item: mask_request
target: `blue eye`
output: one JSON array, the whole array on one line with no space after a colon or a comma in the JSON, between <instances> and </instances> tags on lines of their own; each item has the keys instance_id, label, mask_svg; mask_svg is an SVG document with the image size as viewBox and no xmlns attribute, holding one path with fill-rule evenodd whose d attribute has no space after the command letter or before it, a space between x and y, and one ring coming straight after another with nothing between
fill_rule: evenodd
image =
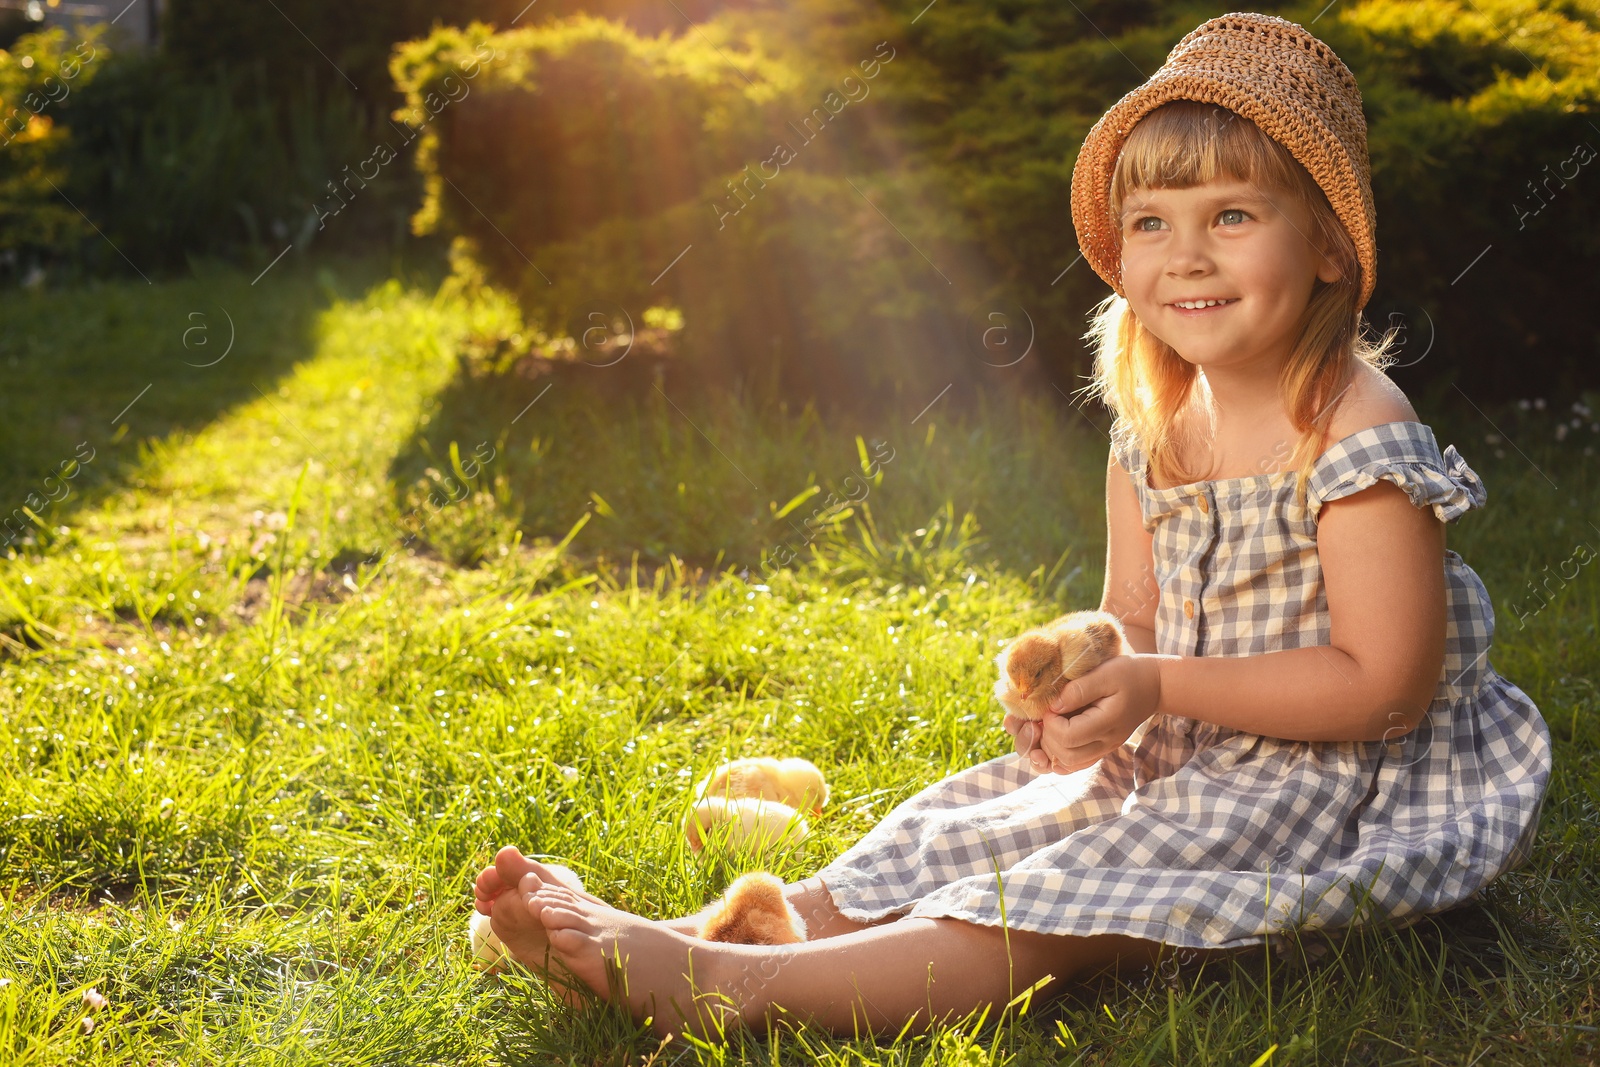
<instances>
[{"instance_id":1,"label":"blue eye","mask_svg":"<svg viewBox=\"0 0 1600 1067\"><path fill-rule=\"evenodd\" d=\"M1219 218L1228 215L1233 215L1246 216L1246 212L1240 209L1226 209L1219 214Z\"/></svg>"}]
</instances>

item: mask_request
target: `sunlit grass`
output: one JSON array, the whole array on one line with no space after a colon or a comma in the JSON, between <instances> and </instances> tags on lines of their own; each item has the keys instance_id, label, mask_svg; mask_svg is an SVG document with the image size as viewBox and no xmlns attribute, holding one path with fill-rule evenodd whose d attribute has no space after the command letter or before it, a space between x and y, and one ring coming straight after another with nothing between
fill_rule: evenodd
<instances>
[{"instance_id":1,"label":"sunlit grass","mask_svg":"<svg viewBox=\"0 0 1600 1067\"><path fill-rule=\"evenodd\" d=\"M10 1063L644 1063L658 1042L611 1011L557 1009L526 979L480 979L465 953L470 878L501 843L565 860L602 896L649 915L694 911L743 870L765 866L790 879L810 874L923 784L1006 750L987 684L999 639L1100 595L1105 443L1090 423L1047 398L997 398L960 415L912 410L825 419L810 409L757 410L726 397L675 397L604 409L595 390L557 387L513 422L534 394L469 395L451 384L461 337L500 326L506 310L394 284L367 287L283 272L250 289L248 277L4 298L0 360L33 389L0 399L15 462L7 477L17 500L89 433L100 452L0 572L0 1060ZM1576 449L1518 441L1561 487L1555 497L1516 454L1496 458L1464 420L1448 433L1490 485L1490 510L1451 530L1451 545L1483 574L1502 610L1495 664L1545 709L1558 763L1535 860L1470 906L1398 934L1357 933L1317 959L1292 949L1194 973L1123 975L1065 1000L928 1037L843 1041L804 1031L662 1054L658 1061L825 1063L1579 1063L1596 1045L1595 690L1600 602L1588 567L1522 625L1513 609L1530 576L1569 557L1594 509L1593 475ZM835 798L800 848L766 860L689 853L679 828L691 784L726 755L801 754L825 768ZM189 311L212 299L242 319L237 350L214 368L170 367ZM763 551L803 540L793 523L850 480L865 503L822 527L790 566L762 568ZM110 1002L84 1033L83 991L93 985ZM895 451L869 475L862 454L876 441ZM479 471L458 471L481 441L496 449ZM115 426L117 410L150 381L156 386Z\"/></svg>"}]
</instances>

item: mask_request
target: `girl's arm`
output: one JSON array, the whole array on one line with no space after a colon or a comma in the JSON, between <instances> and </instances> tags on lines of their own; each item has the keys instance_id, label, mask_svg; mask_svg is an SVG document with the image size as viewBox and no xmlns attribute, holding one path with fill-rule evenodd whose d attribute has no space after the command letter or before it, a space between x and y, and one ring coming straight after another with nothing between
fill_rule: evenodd
<instances>
[{"instance_id":1,"label":"girl's arm","mask_svg":"<svg viewBox=\"0 0 1600 1067\"><path fill-rule=\"evenodd\" d=\"M1256 734L1305 741L1363 741L1392 739L1416 727L1435 695L1444 660L1447 627L1443 557L1445 528L1429 508L1416 508L1399 487L1382 480L1367 489L1324 505L1318 518L1318 545L1330 620L1330 644L1242 657L1151 656L1159 672L1158 712L1190 717Z\"/></svg>"},{"instance_id":2,"label":"girl's arm","mask_svg":"<svg viewBox=\"0 0 1600 1067\"><path fill-rule=\"evenodd\" d=\"M1159 593L1154 570L1152 535L1144 529L1141 510L1132 481L1112 454L1108 459L1106 494L1107 525L1107 552L1101 609L1120 619L1129 645L1135 653L1155 653L1154 623ZM1008 714L1004 720L1007 731L1012 733L1017 753L1028 758L1037 771L1049 769L1050 761L1040 747L1040 725ZM1131 661L1136 657L1116 657L1110 662ZM1070 692L1077 683L1070 683L1063 692Z\"/></svg>"},{"instance_id":3,"label":"girl's arm","mask_svg":"<svg viewBox=\"0 0 1600 1067\"><path fill-rule=\"evenodd\" d=\"M1122 621L1128 642L1136 653L1156 653L1154 626L1159 591L1154 572L1152 535L1143 528L1142 515L1134 486L1113 455L1108 464L1106 495L1107 526L1107 553L1101 609Z\"/></svg>"}]
</instances>

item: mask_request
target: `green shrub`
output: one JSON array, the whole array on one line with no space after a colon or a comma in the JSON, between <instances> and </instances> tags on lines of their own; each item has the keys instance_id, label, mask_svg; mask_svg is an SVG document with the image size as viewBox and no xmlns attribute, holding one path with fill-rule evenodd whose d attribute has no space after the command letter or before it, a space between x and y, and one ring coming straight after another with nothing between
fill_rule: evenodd
<instances>
[{"instance_id":1,"label":"green shrub","mask_svg":"<svg viewBox=\"0 0 1600 1067\"><path fill-rule=\"evenodd\" d=\"M1548 390L1561 394L1594 379L1588 368L1600 345L1588 307L1600 259L1600 120L1600 10L1593 5L1514 0L1490 5L1458 4L1449 0L1372 0L1343 10L1325 37L1358 75L1366 104L1380 242L1378 289L1370 315L1381 328L1385 307L1407 312L1411 343L1401 360L1417 360L1414 375L1443 383L1454 379L1482 405L1492 397Z\"/></svg>"},{"instance_id":2,"label":"green shrub","mask_svg":"<svg viewBox=\"0 0 1600 1067\"><path fill-rule=\"evenodd\" d=\"M78 110L84 90L94 82L104 66L105 49L99 31L80 39L69 39L64 30L56 28L20 37L10 50L0 51L0 264L20 272L35 266L45 253L93 231L88 222L58 190L69 182L72 169L72 131L64 119Z\"/></svg>"},{"instance_id":3,"label":"green shrub","mask_svg":"<svg viewBox=\"0 0 1600 1067\"><path fill-rule=\"evenodd\" d=\"M430 116L416 159L426 178L426 199L413 221L416 231L456 237L463 267L514 293L530 317L550 333L582 339L594 318L628 317L637 329L643 310L659 304L681 310L685 323L678 352L707 380L773 379L777 389L815 392L886 385L959 358L959 323L948 296L919 282L938 271L904 244L887 245L881 211L927 234L939 216L920 199L940 191L921 176L848 178L871 170L876 131L866 110L898 55L876 19L858 17L847 35L814 11L782 37L767 16L728 12L680 36L642 37L620 23L580 15L502 34L479 22L397 47L392 71L408 102L396 119ZM968 235L960 229L921 240L955 275L970 256ZM441 110L447 82L482 63L468 94Z\"/></svg>"},{"instance_id":4,"label":"green shrub","mask_svg":"<svg viewBox=\"0 0 1600 1067\"><path fill-rule=\"evenodd\" d=\"M840 395L900 381L974 381L998 372L1031 340L1033 357L1019 368L1083 373L1085 313L1108 289L1079 259L1068 210L1071 171L1084 134L1111 103L1157 69L1174 43L1208 14L1176 2L1094 6L1083 11L1026 0L998 9L987 0L891 0L886 18L812 3L775 15L763 7L721 9L701 23L647 38L625 23L575 15L500 34L479 23L397 47L392 70L412 109L478 46L497 51L467 98L432 123L417 158L428 188L414 228L447 237L550 333L579 336L590 318L667 302L684 312L683 353L707 379L775 382L779 390ZM1599 339L1579 309L1599 251L1587 161L1600 137L1591 119L1600 87L1600 19L1589 5L1510 0L1483 10L1446 1L1268 4L1264 9L1309 26L1349 63L1365 93L1382 256L1368 323L1405 331L1396 377L1406 388L1559 389L1578 381ZM812 142L799 141L793 126L883 41L886 70ZM796 160L751 179L778 140L797 150Z\"/></svg>"},{"instance_id":5,"label":"green shrub","mask_svg":"<svg viewBox=\"0 0 1600 1067\"><path fill-rule=\"evenodd\" d=\"M317 97L309 86L278 105L251 71L222 71L212 80L198 83L180 76L158 57L139 54L114 57L84 99L74 122L72 185L81 195L79 202L122 253L144 270L182 265L189 256L251 252L271 258L291 242L302 249L314 242L348 246L390 237L415 192L414 179L402 166L388 167L362 187L337 225L320 225L316 204L330 199L330 186L371 154L375 136L359 104L343 93ZM116 252L99 241L83 251L115 265Z\"/></svg>"},{"instance_id":6,"label":"green shrub","mask_svg":"<svg viewBox=\"0 0 1600 1067\"><path fill-rule=\"evenodd\" d=\"M380 3L328 3L323 0L169 0L162 4L162 55L187 81L212 81L220 70L261 67L269 95L280 104L303 91L305 78L311 77L318 96L339 95L362 106L377 120L396 102L387 67L392 43L424 35L437 23L478 18L509 24L529 0L384 0ZM544 18L549 0L541 0L525 12L518 25Z\"/></svg>"}]
</instances>

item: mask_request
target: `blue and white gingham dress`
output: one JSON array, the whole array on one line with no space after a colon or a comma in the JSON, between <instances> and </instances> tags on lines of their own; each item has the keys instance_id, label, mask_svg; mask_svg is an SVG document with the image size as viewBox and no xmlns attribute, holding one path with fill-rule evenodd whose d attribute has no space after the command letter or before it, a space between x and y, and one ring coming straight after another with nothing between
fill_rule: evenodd
<instances>
[{"instance_id":1,"label":"blue and white gingham dress","mask_svg":"<svg viewBox=\"0 0 1600 1067\"><path fill-rule=\"evenodd\" d=\"M1551 768L1549 731L1533 701L1487 662L1495 618L1477 573L1447 549L1448 648L1436 695L1419 727L1389 742L1304 742L1255 735L1190 718L1154 715L1100 763L1072 774L1035 773L1015 754L993 759L929 786L894 809L864 838L818 873L843 915L861 922L897 915L945 917L1041 932L1087 935L1111 932L1197 949L1249 946L1294 929L1323 931L1379 920L1402 926L1464 900L1529 857ZM1398 420L1370 427L1338 441L1317 460L1305 507L1296 504L1294 471L1151 488L1142 452L1117 426L1112 450L1136 486L1146 529L1152 532L1160 598L1154 634L1163 655L1240 656L1329 643L1330 627L1315 540L1320 505L1389 479L1447 523L1487 500L1483 484L1452 445L1442 455L1427 424Z\"/></svg>"}]
</instances>

